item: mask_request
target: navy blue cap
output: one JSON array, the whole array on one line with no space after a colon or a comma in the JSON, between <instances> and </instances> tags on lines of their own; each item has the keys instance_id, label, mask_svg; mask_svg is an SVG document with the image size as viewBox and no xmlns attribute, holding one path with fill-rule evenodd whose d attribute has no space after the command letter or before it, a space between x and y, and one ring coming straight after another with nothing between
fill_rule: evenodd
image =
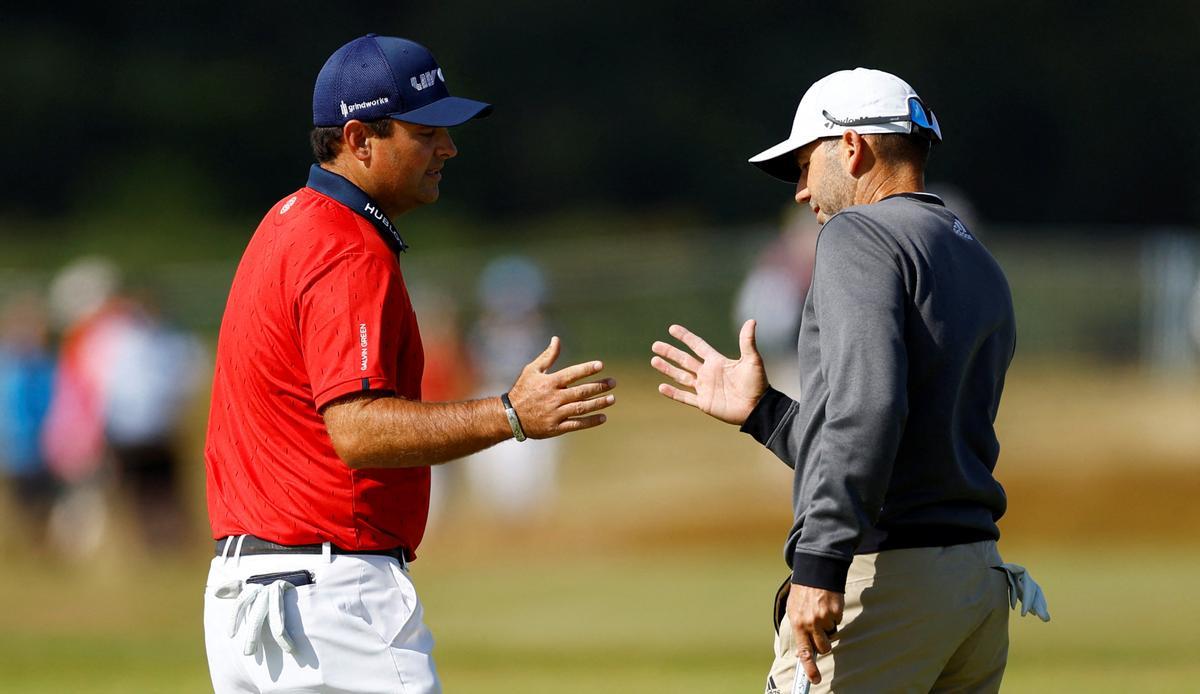
<instances>
[{"instance_id":1,"label":"navy blue cap","mask_svg":"<svg viewBox=\"0 0 1200 694\"><path fill-rule=\"evenodd\" d=\"M448 127L491 114L492 105L449 95L443 73L433 56L425 47L405 39L367 34L344 45L332 54L318 74L313 94L313 124L319 127L340 126L351 120L369 121L387 117L419 125Z\"/></svg>"}]
</instances>

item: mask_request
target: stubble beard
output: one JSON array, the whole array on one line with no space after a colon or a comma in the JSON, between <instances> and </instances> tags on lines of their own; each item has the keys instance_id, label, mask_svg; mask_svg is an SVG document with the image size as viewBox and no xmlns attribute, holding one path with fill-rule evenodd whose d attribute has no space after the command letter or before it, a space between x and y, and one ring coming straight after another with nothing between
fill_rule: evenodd
<instances>
[{"instance_id":1,"label":"stubble beard","mask_svg":"<svg viewBox=\"0 0 1200 694\"><path fill-rule=\"evenodd\" d=\"M853 204L856 184L856 180L841 168L838 162L834 160L830 147L823 147L823 156L827 157L824 169L826 173L819 199L817 201L821 211L827 219Z\"/></svg>"}]
</instances>

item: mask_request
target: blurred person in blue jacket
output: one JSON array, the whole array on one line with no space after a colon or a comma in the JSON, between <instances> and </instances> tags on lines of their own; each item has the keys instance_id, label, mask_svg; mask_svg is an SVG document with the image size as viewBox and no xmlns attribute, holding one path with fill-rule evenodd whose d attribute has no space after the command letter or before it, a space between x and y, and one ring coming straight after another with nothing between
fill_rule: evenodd
<instances>
[{"instance_id":1,"label":"blurred person in blue jacket","mask_svg":"<svg viewBox=\"0 0 1200 694\"><path fill-rule=\"evenodd\" d=\"M40 545L51 507L58 492L56 479L47 466L41 443L41 431L50 403L55 370L54 359L48 345L48 330L44 303L36 293L21 293L10 298L0 310L0 468L4 475L13 504L28 526L25 531L34 546Z\"/></svg>"}]
</instances>

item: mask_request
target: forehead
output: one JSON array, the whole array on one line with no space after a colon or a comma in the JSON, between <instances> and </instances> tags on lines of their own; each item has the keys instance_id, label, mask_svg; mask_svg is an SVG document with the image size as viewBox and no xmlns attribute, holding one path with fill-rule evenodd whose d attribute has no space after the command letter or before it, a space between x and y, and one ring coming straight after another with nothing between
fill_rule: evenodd
<instances>
[{"instance_id":1,"label":"forehead","mask_svg":"<svg viewBox=\"0 0 1200 694\"><path fill-rule=\"evenodd\" d=\"M429 127L398 120L393 120L393 135L399 135L402 137L411 138L420 132L430 130Z\"/></svg>"},{"instance_id":2,"label":"forehead","mask_svg":"<svg viewBox=\"0 0 1200 694\"><path fill-rule=\"evenodd\" d=\"M393 122L400 127L410 132L416 132L422 130L427 130L432 128L432 126L427 126L400 120L398 119L393 119Z\"/></svg>"},{"instance_id":3,"label":"forehead","mask_svg":"<svg viewBox=\"0 0 1200 694\"><path fill-rule=\"evenodd\" d=\"M431 139L425 135L429 131L435 129L431 127L397 120L393 120L394 125L391 134L385 139L396 146L407 148L416 148L431 144Z\"/></svg>"},{"instance_id":4,"label":"forehead","mask_svg":"<svg viewBox=\"0 0 1200 694\"><path fill-rule=\"evenodd\" d=\"M807 164L812 155L821 144L822 140L818 139L798 149L795 153L797 163L801 165Z\"/></svg>"}]
</instances>

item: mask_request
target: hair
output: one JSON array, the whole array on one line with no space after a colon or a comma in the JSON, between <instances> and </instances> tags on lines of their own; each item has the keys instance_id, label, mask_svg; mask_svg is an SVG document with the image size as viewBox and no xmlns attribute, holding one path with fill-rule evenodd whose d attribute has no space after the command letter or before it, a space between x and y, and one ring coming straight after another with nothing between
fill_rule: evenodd
<instances>
[{"instance_id":1,"label":"hair","mask_svg":"<svg viewBox=\"0 0 1200 694\"><path fill-rule=\"evenodd\" d=\"M322 127L318 126L313 128L310 133L310 142L313 154L318 163L326 163L335 159L341 150L343 131L343 126L334 126ZM389 137L392 133L394 126L394 120L385 116L385 118L369 121L361 121L377 136L383 138Z\"/></svg>"},{"instance_id":2,"label":"hair","mask_svg":"<svg viewBox=\"0 0 1200 694\"><path fill-rule=\"evenodd\" d=\"M906 162L917 166L921 171L925 170L933 141L921 134L915 133L874 134L866 135L877 157L884 161L894 163Z\"/></svg>"}]
</instances>

